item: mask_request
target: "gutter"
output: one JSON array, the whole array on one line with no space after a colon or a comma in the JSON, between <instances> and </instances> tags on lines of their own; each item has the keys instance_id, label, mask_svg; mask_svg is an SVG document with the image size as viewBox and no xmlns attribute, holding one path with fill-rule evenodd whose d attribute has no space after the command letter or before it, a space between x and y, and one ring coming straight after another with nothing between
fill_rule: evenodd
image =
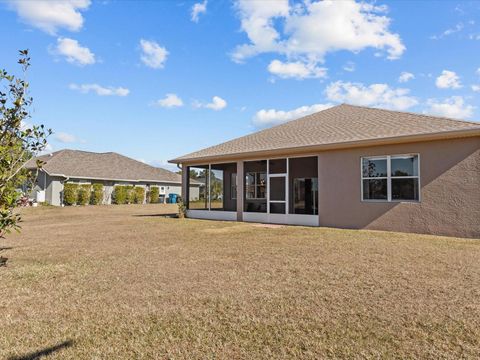
<instances>
[{"instance_id":1,"label":"gutter","mask_svg":"<svg viewBox=\"0 0 480 360\"><path fill-rule=\"evenodd\" d=\"M97 177L75 176L68 176L64 174L53 174L48 173L49 176L62 177L66 178L67 180L71 178L78 179L94 180L111 181L132 182L143 182L162 183L177 184L181 184L181 182L173 181L156 180L144 179L125 179L103 178Z\"/></svg>"},{"instance_id":2,"label":"gutter","mask_svg":"<svg viewBox=\"0 0 480 360\"><path fill-rule=\"evenodd\" d=\"M480 126L478 129L456 130L445 132L429 133L387 137L378 139L368 139L335 143L330 143L318 145L309 145L294 147L254 151L215 155L191 158L178 158L167 161L175 164L186 163L193 163L198 164L207 161L218 160L222 159L237 160L257 157L261 155L298 154L309 152L334 150L338 150L359 147L408 143L439 140L471 137L480 136Z\"/></svg>"}]
</instances>

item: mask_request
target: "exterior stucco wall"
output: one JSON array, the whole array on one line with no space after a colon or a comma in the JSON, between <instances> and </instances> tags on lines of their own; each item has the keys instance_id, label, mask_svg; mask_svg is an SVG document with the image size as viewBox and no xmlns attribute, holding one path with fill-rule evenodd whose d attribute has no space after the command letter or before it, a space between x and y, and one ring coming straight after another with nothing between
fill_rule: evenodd
<instances>
[{"instance_id":1,"label":"exterior stucco wall","mask_svg":"<svg viewBox=\"0 0 480 360\"><path fill-rule=\"evenodd\" d=\"M319 217L321 226L363 229L370 229L480 238L480 137L372 147L330 151L319 153ZM405 154L420 153L420 202L361 202L361 185L360 158L364 156Z\"/></svg>"},{"instance_id":2,"label":"exterior stucco wall","mask_svg":"<svg viewBox=\"0 0 480 360\"><path fill-rule=\"evenodd\" d=\"M56 206L60 206L62 201L61 194L63 190L63 185L62 178L58 177L52 177L47 175L46 184L47 185L46 189L45 200L48 204Z\"/></svg>"}]
</instances>

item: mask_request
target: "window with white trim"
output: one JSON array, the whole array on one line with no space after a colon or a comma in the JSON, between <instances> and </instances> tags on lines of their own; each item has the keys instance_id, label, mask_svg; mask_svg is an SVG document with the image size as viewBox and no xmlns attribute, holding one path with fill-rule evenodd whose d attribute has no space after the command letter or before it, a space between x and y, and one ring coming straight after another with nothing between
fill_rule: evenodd
<instances>
[{"instance_id":1,"label":"window with white trim","mask_svg":"<svg viewBox=\"0 0 480 360\"><path fill-rule=\"evenodd\" d=\"M371 201L419 201L419 159L418 155L393 155L388 156L363 157L361 160L362 168L362 200Z\"/></svg>"},{"instance_id":2,"label":"window with white trim","mask_svg":"<svg viewBox=\"0 0 480 360\"><path fill-rule=\"evenodd\" d=\"M245 177L246 193L246 199L266 199L266 181L267 177L266 173L262 172L247 172Z\"/></svg>"}]
</instances>

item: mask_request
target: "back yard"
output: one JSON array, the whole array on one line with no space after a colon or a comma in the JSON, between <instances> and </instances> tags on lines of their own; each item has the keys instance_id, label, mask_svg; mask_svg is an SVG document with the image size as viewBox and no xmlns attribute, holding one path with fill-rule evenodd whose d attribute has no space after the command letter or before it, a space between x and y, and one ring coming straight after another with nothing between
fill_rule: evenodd
<instances>
[{"instance_id":1,"label":"back yard","mask_svg":"<svg viewBox=\"0 0 480 360\"><path fill-rule=\"evenodd\" d=\"M157 215L176 210L163 205L24 209L23 233L0 240L1 247L12 247L1 252L8 260L7 266L0 269L0 358L14 359L36 355L42 351L56 359L103 358L245 358L363 358L368 357L415 358L480 358L480 241L406 234L296 227L280 227L270 228L238 223L171 219Z\"/></svg>"}]
</instances>

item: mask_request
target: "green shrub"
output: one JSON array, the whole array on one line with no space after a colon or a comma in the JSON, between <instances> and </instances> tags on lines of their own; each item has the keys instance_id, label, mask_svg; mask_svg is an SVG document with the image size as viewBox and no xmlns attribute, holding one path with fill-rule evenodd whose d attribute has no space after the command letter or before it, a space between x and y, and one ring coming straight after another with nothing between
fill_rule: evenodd
<instances>
[{"instance_id":1,"label":"green shrub","mask_svg":"<svg viewBox=\"0 0 480 360\"><path fill-rule=\"evenodd\" d=\"M66 183L65 185L64 183L64 188L63 192L64 196L63 195L65 205L72 205L76 204L77 199L77 195L78 185L76 184L70 183Z\"/></svg>"},{"instance_id":2,"label":"green shrub","mask_svg":"<svg viewBox=\"0 0 480 360\"><path fill-rule=\"evenodd\" d=\"M135 192L133 191L134 187L131 185L127 185L125 186L126 192L126 203L131 204L133 204L135 200Z\"/></svg>"},{"instance_id":3,"label":"green shrub","mask_svg":"<svg viewBox=\"0 0 480 360\"><path fill-rule=\"evenodd\" d=\"M157 203L159 199L159 187L151 187L150 190L150 203Z\"/></svg>"},{"instance_id":4,"label":"green shrub","mask_svg":"<svg viewBox=\"0 0 480 360\"><path fill-rule=\"evenodd\" d=\"M82 205L87 205L89 202L91 195L91 185L89 184L83 184L78 187L77 194L77 204Z\"/></svg>"},{"instance_id":5,"label":"green shrub","mask_svg":"<svg viewBox=\"0 0 480 360\"><path fill-rule=\"evenodd\" d=\"M134 193L134 203L137 204L143 204L145 195L145 189L142 187L135 187L132 192Z\"/></svg>"},{"instance_id":6,"label":"green shrub","mask_svg":"<svg viewBox=\"0 0 480 360\"><path fill-rule=\"evenodd\" d=\"M126 204L127 202L127 191L126 186L116 185L118 186L115 186L113 191L112 194L112 199L114 204Z\"/></svg>"},{"instance_id":7,"label":"green shrub","mask_svg":"<svg viewBox=\"0 0 480 360\"><path fill-rule=\"evenodd\" d=\"M103 202L104 192L104 188L103 184L96 183L92 185L93 189L93 190L91 194L91 204L96 205L102 204Z\"/></svg>"}]
</instances>

